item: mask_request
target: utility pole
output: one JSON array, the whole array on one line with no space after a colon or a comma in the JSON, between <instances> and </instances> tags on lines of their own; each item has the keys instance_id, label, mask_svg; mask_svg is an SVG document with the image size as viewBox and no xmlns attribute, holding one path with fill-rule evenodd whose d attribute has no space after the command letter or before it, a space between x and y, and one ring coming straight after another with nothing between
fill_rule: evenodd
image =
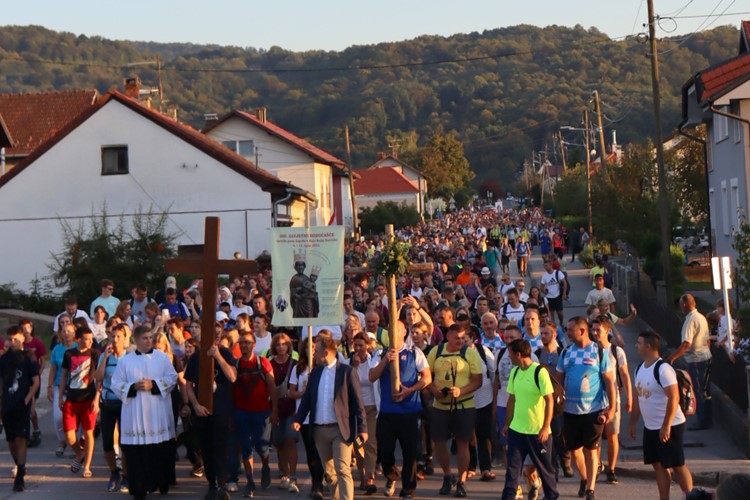
<instances>
[{"instance_id":1,"label":"utility pole","mask_svg":"<svg viewBox=\"0 0 750 500\"><path fill-rule=\"evenodd\" d=\"M664 160L660 110L660 97L657 42L655 34L655 21L653 0L648 0L648 17L651 60L651 70L655 128L655 143L657 159L659 192L659 208L661 227L662 261L667 307L671 307L673 300L673 285L671 273L670 230L666 182L666 174Z\"/></svg>"},{"instance_id":2,"label":"utility pole","mask_svg":"<svg viewBox=\"0 0 750 500\"><path fill-rule=\"evenodd\" d=\"M347 156L347 162L352 211L353 230L356 240L359 236L358 215L357 213L356 197L353 174L353 169L351 159L350 143L348 125L345 125L345 136Z\"/></svg>"},{"instance_id":3,"label":"utility pole","mask_svg":"<svg viewBox=\"0 0 750 500\"><path fill-rule=\"evenodd\" d=\"M565 147L563 138L562 133L561 131L558 131L558 135L561 152L563 170L562 173L563 177L565 174L565 170L567 169L566 160Z\"/></svg>"},{"instance_id":4,"label":"utility pole","mask_svg":"<svg viewBox=\"0 0 750 500\"><path fill-rule=\"evenodd\" d=\"M600 147L601 169L602 174L606 174L606 148L604 140L603 124L602 119L600 100L598 90L594 90L595 105L598 118L598 123L599 137Z\"/></svg>"},{"instance_id":5,"label":"utility pole","mask_svg":"<svg viewBox=\"0 0 750 500\"><path fill-rule=\"evenodd\" d=\"M585 143L586 169L587 191L587 202L588 224L588 231L591 239L593 240L593 218L592 207L591 184L590 150L589 139L589 118L588 109L584 110Z\"/></svg>"}]
</instances>

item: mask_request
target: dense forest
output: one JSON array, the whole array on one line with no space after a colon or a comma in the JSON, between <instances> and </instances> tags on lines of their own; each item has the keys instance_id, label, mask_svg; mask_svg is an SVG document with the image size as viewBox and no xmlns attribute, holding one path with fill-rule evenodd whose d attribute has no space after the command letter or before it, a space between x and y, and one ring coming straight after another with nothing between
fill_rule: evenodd
<instances>
[{"instance_id":1,"label":"dense forest","mask_svg":"<svg viewBox=\"0 0 750 500\"><path fill-rule=\"evenodd\" d=\"M643 142L653 133L648 42L639 36L616 41L594 28L549 26L545 28L522 25L448 37L424 36L402 42L350 47L340 52L326 51L291 52L275 46L267 50L237 47L121 41L51 31L41 27L0 26L0 92L31 92L80 88L123 89L123 78L137 74L148 87L158 85L156 58L160 58L164 98L178 107L180 119L200 129L204 113L223 113L233 108L250 109L267 106L269 119L344 159L344 124L350 127L354 167L363 168L376 160L376 152L387 149L389 142L397 141L406 149L425 144L435 129L453 133L462 143L478 182L490 178L509 183L531 152L553 146L551 136L563 125L577 126L595 88L600 93L606 129L617 129L618 143ZM669 133L680 120L681 85L695 72L737 54L739 32L733 27L721 27L686 37L660 40L660 62L664 132Z\"/></svg>"}]
</instances>

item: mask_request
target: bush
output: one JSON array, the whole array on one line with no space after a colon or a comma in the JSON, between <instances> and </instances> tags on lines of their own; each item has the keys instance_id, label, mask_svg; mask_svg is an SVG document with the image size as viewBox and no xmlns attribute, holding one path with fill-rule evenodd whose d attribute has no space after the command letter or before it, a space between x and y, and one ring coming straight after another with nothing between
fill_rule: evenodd
<instances>
[{"instance_id":1,"label":"bush","mask_svg":"<svg viewBox=\"0 0 750 500\"><path fill-rule=\"evenodd\" d=\"M32 291L28 292L18 289L14 283L8 283L0 285L0 308L7 308L31 311L42 314L55 315L63 310L63 299L58 295L54 294L48 286L42 286L38 280L32 283Z\"/></svg>"},{"instance_id":2,"label":"bush","mask_svg":"<svg viewBox=\"0 0 750 500\"><path fill-rule=\"evenodd\" d=\"M611 246L609 242L605 241L597 241L592 244L587 245L585 249L579 255L579 259L584 266L590 268L594 266L596 256L611 255Z\"/></svg>"},{"instance_id":3,"label":"bush","mask_svg":"<svg viewBox=\"0 0 750 500\"><path fill-rule=\"evenodd\" d=\"M116 286L116 295L127 297L133 287L140 283L144 284L151 290L161 288L165 277L163 261L176 255L175 243L176 235L165 233L167 214L156 215L151 212L136 214L132 220L132 228L126 229L124 218L120 217L117 224L112 228L105 207L99 215L92 215L90 227L86 230L82 223L75 228L62 221L64 250L53 257L53 263L49 266L56 286L66 289L66 294L77 297L82 303L92 300L100 294L100 282L104 277L113 280Z\"/></svg>"},{"instance_id":4,"label":"bush","mask_svg":"<svg viewBox=\"0 0 750 500\"><path fill-rule=\"evenodd\" d=\"M409 226L414 226L420 223L422 219L415 207L404 203L400 204L393 202L378 202L374 208L364 208L359 213L359 221L362 235L382 234L386 224L394 224L394 231Z\"/></svg>"}]
</instances>

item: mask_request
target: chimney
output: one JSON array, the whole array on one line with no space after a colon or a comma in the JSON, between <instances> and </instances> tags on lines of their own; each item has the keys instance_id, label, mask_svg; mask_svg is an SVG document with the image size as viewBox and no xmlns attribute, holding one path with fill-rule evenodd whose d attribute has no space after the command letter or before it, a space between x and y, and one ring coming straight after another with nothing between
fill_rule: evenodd
<instances>
[{"instance_id":1,"label":"chimney","mask_svg":"<svg viewBox=\"0 0 750 500\"><path fill-rule=\"evenodd\" d=\"M267 115L267 108L265 107L259 107L255 109L256 118L262 123L266 123Z\"/></svg>"},{"instance_id":2,"label":"chimney","mask_svg":"<svg viewBox=\"0 0 750 500\"><path fill-rule=\"evenodd\" d=\"M129 97L137 101L140 97L140 86L141 82L139 78L137 77L132 77L125 80L125 94Z\"/></svg>"},{"instance_id":3,"label":"chimney","mask_svg":"<svg viewBox=\"0 0 750 500\"><path fill-rule=\"evenodd\" d=\"M392 152L392 157L396 159L398 159L398 150L396 149L395 148Z\"/></svg>"},{"instance_id":4,"label":"chimney","mask_svg":"<svg viewBox=\"0 0 750 500\"><path fill-rule=\"evenodd\" d=\"M217 113L205 113L204 116L204 130L206 130L212 126L217 122L219 118Z\"/></svg>"},{"instance_id":5,"label":"chimney","mask_svg":"<svg viewBox=\"0 0 750 500\"><path fill-rule=\"evenodd\" d=\"M377 156L378 161L384 159L385 157L385 153L383 152L379 152L378 151Z\"/></svg>"}]
</instances>

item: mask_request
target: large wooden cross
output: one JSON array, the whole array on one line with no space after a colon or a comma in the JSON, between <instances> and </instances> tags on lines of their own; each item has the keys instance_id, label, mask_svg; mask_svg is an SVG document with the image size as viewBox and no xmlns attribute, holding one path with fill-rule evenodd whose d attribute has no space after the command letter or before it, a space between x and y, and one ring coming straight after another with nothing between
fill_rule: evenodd
<instances>
[{"instance_id":1,"label":"large wooden cross","mask_svg":"<svg viewBox=\"0 0 750 500\"><path fill-rule=\"evenodd\" d=\"M389 340L389 348L396 348L396 346L401 344L402 339L397 340L398 330L397 326L398 320L398 305L396 287L397 276L386 276L386 286L388 302L389 316L389 326L388 330ZM391 385L392 397L401 391L399 364L398 359L390 363L391 377ZM412 263L407 268L407 272L430 272L434 270L434 265L431 263ZM346 274L353 275L373 272L373 269L368 267L347 268ZM395 240L394 228L392 224L387 224L385 228L387 241L390 243Z\"/></svg>"},{"instance_id":2,"label":"large wooden cross","mask_svg":"<svg viewBox=\"0 0 750 500\"><path fill-rule=\"evenodd\" d=\"M214 360L206 355L209 349L217 343L215 331L217 291L219 274L239 275L250 274L257 272L257 265L256 261L239 259L225 260L219 260L219 217L206 217L205 221L204 250L202 255L165 260L165 270L169 273L183 273L198 274L203 276L203 306L201 316L201 327L202 334L200 342L201 347L199 369L199 389L198 400L201 405L207 408L209 412L213 412Z\"/></svg>"}]
</instances>

